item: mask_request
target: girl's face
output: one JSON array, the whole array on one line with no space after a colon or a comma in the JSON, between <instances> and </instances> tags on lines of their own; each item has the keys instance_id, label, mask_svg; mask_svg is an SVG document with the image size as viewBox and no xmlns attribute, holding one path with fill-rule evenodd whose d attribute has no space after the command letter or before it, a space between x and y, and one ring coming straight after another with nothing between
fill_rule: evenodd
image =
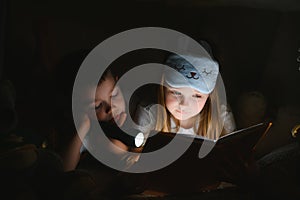
<instances>
[{"instance_id":1,"label":"girl's face","mask_svg":"<svg viewBox=\"0 0 300 200\"><path fill-rule=\"evenodd\" d=\"M210 94L203 94L199 92L198 91L188 87L178 88L166 87L165 92L165 100L166 106L169 112L178 120L187 120L199 114L203 108L209 95Z\"/></svg>"},{"instance_id":2,"label":"girl's face","mask_svg":"<svg viewBox=\"0 0 300 200\"><path fill-rule=\"evenodd\" d=\"M123 95L120 89L116 84L115 78L110 74L108 74L102 82L97 86L96 91L95 100L90 106L90 108L95 109L98 122L99 121L110 121L114 120L117 124L120 119L120 118L125 112L125 103Z\"/></svg>"}]
</instances>

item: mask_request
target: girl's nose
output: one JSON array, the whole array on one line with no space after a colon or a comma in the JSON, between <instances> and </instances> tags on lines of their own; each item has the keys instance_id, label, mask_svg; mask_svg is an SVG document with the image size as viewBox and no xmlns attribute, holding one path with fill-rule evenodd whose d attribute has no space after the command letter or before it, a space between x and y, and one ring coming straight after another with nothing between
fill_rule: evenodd
<instances>
[{"instance_id":1,"label":"girl's nose","mask_svg":"<svg viewBox=\"0 0 300 200\"><path fill-rule=\"evenodd\" d=\"M187 105L188 103L187 99L183 97L179 97L178 100L179 104L182 105Z\"/></svg>"}]
</instances>

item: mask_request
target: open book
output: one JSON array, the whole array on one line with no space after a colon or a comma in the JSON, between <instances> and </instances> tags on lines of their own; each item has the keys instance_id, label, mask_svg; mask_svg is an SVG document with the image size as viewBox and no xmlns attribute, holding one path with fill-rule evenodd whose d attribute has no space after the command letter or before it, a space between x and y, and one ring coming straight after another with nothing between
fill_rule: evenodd
<instances>
[{"instance_id":1,"label":"open book","mask_svg":"<svg viewBox=\"0 0 300 200\"><path fill-rule=\"evenodd\" d=\"M204 142L204 141L208 141L212 143L217 147L222 146L222 148L227 148L223 145L230 147L237 142L243 143L243 147L249 150L254 150L257 144L264 138L272 124L271 122L264 122L262 123L256 124L249 127L238 130L232 132L222 136L215 140L196 135L179 134L179 138L183 141L189 141L193 139L191 146L198 146ZM168 144L176 135L176 133L157 132L159 133L153 132L155 133L150 134L144 147L144 152L151 152L159 149Z\"/></svg>"},{"instance_id":2,"label":"open book","mask_svg":"<svg viewBox=\"0 0 300 200\"><path fill-rule=\"evenodd\" d=\"M147 173L147 181L150 188L156 190L177 192L178 191L190 190L195 191L191 188L200 188L207 185L212 184L223 178L218 173L223 166L234 169L241 164L241 158L245 159L245 161L252 156L256 146L264 137L273 123L266 122L250 126L250 127L235 131L221 137L217 140L212 140L199 136L194 136L179 134L179 143L191 142L191 143L187 150L176 160L169 165L156 171ZM148 138L143 150L143 152L152 152L162 148L171 142L174 138L176 134L172 133L162 133L160 132ZM199 151L204 142L213 144L213 147L209 153L203 158L199 158ZM237 167L236 174L241 173ZM228 163L223 161L227 159L231 161ZM140 159L144 159L142 154Z\"/></svg>"}]
</instances>

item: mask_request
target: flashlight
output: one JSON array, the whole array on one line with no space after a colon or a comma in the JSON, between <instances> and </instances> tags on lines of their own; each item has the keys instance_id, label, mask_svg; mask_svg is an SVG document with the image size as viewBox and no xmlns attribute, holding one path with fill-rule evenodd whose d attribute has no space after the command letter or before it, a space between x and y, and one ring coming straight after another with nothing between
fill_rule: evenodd
<instances>
[{"instance_id":1,"label":"flashlight","mask_svg":"<svg viewBox=\"0 0 300 200\"><path fill-rule=\"evenodd\" d=\"M115 124L114 124L107 122L99 122L102 129L107 137L114 139L116 139L122 142L126 145L130 147L134 147L135 148L140 147L144 144L145 140L145 138L144 133L136 129L132 128L132 126L125 126L125 127L121 129Z\"/></svg>"}]
</instances>

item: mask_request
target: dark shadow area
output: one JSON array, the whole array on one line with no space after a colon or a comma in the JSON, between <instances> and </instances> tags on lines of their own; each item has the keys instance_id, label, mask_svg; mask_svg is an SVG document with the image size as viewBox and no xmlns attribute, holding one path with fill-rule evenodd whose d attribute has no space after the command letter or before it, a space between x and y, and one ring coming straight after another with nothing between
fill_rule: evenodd
<instances>
[{"instance_id":1,"label":"dark shadow area","mask_svg":"<svg viewBox=\"0 0 300 200\"><path fill-rule=\"evenodd\" d=\"M61 158L57 155L55 146L58 139L53 133L57 123L69 125L63 116L56 115L64 109L71 109L71 89L79 66L87 54L100 43L112 36L126 30L142 27L161 27L175 30L184 33L198 42L204 40L210 44L214 59L219 62L220 70L226 89L227 100L233 112L238 128L243 128L264 121L272 121L273 125L266 137L256 148L255 157L263 159L265 174L262 178L262 183L276 182L287 183L282 193L273 191L281 187L280 183L261 192L267 197L300 195L294 189L300 186L298 169L300 156L297 138L291 136L291 129L300 123L300 91L299 87L300 73L300 6L298 2L285 3L281 10L279 3L250 5L251 1L227 4L222 1L207 1L199 2L191 0L187 1L154 0L112 1L42 1L0 0L0 78L7 81L1 81L0 90L0 126L1 134L0 159L0 163L1 175L9 184L3 189L9 195L16 192L11 188L18 182L17 189L26 199L42 199L46 194L50 198L65 199L82 198L89 194L90 199L96 199L101 192L97 186L97 181L86 171L77 171L65 174L62 168ZM120 77L134 67L148 63L163 63L169 52L155 49L142 49L125 54L113 62L110 67L118 68L116 75ZM199 198L216 199L225 194L230 199L254 199L259 198L247 190L231 188L224 190L218 190L214 193L191 193L186 196L169 196L165 199L195 199ZM158 85L144 85L137 90L129 101L129 109L131 114L135 113L137 105L147 105L156 102ZM276 161L276 165L268 165L274 154L281 158L288 157L284 162ZM131 196L127 199L151 198L156 195L150 192L149 194ZM67 63L62 62L68 55L75 62ZM50 188L58 182L54 189L64 195L52 193ZM135 194L144 189L132 189L134 184L128 186ZM103 176L106 181L106 175L118 173L102 167L109 171ZM131 180L130 176L125 175L121 182ZM78 191L78 196L72 194L73 189ZM135 177L138 181L144 181L143 177ZM27 182L28 177L33 177L28 186ZM280 149L273 154L267 155L275 149ZM11 170L11 166L19 165L19 167ZM17 194L12 198L21 199ZM257 191L257 186L249 189ZM40 183L45 183L44 189ZM290 152L288 156L283 152ZM268 192L275 193L269 196Z\"/></svg>"}]
</instances>

